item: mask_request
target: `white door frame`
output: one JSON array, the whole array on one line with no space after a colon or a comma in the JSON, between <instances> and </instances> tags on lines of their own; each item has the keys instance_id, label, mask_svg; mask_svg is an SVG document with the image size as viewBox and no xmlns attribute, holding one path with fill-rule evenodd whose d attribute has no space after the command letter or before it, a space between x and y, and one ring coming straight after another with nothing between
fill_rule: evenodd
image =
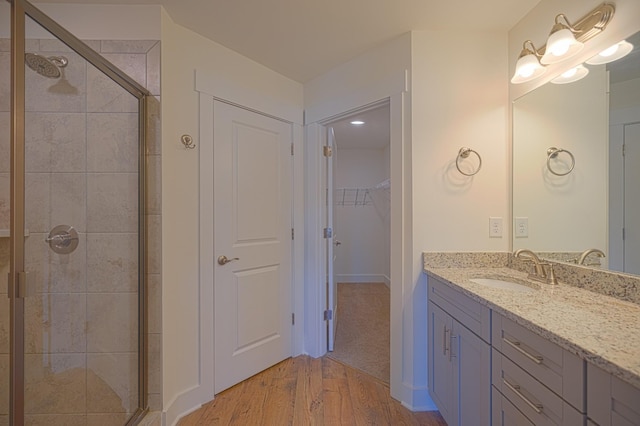
<instances>
[{"instance_id":1,"label":"white door frame","mask_svg":"<svg viewBox=\"0 0 640 426\"><path fill-rule=\"evenodd\" d=\"M640 107L632 107L623 109L612 111L609 118L609 206L608 215L609 219L608 234L608 246L606 252L608 257L604 259L610 269L623 271L624 241L622 237L622 229L624 225L624 211L623 207L624 197L624 180L623 171L624 159L622 155L622 146L624 142L624 126L630 124L637 123L640 118Z\"/></svg>"},{"instance_id":2,"label":"white door frame","mask_svg":"<svg viewBox=\"0 0 640 426\"><path fill-rule=\"evenodd\" d=\"M428 393L426 387L418 389L413 385L413 363L419 361L413 359L413 278L412 204L410 142L410 105L408 93L408 73L403 73L372 89L349 94L327 106L315 106L306 110L306 195L307 259L306 282L307 294L305 315L307 338L305 347L311 356L318 357L326 353L327 327L322 315L326 301L324 274L325 250L321 231L323 226L322 179L324 132L323 124L335 121L338 117L351 114L359 110L388 101L390 106L390 119L391 237L390 243L391 267L391 352L390 390L392 396L411 409L420 408L413 403Z\"/></svg>"},{"instance_id":3,"label":"white door frame","mask_svg":"<svg viewBox=\"0 0 640 426\"><path fill-rule=\"evenodd\" d=\"M210 124L213 114L213 99L225 102L284 121L291 123L294 154L292 180L292 221L295 232L292 254L292 294L295 323L293 327L291 351L292 357L304 353L304 290L303 286L304 268L304 250L305 244L304 231L304 166L303 145L303 109L298 105L284 103L280 100L267 97L235 82L196 69L195 78L195 89L200 95L200 134L195 139L200 158L199 169L199 306L193 307L199 311L199 328L198 332L199 350L198 354L199 376L198 382L171 401L167 410L167 418L176 418L195 409L214 398L214 323L213 300L214 295L213 204L214 200L213 187L208 183L213 182L213 171L210 166L213 155L213 130Z\"/></svg>"}]
</instances>

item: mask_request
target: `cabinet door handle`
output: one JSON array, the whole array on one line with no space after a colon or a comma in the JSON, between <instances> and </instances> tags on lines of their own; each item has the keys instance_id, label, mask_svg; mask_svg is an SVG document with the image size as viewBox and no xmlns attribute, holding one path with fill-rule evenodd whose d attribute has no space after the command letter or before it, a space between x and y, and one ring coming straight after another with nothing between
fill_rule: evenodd
<instances>
[{"instance_id":1,"label":"cabinet door handle","mask_svg":"<svg viewBox=\"0 0 640 426\"><path fill-rule=\"evenodd\" d=\"M449 329L448 331L445 325L443 333L443 355L446 355L447 353L448 348L447 341L448 343L447 335L449 331Z\"/></svg>"},{"instance_id":2,"label":"cabinet door handle","mask_svg":"<svg viewBox=\"0 0 640 426\"><path fill-rule=\"evenodd\" d=\"M457 336L452 335L450 336L449 345L450 343L449 352L449 361L450 361L457 356L453 354L453 353L451 341L452 339L456 339L459 337ZM456 341L457 343L457 340Z\"/></svg>"},{"instance_id":3,"label":"cabinet door handle","mask_svg":"<svg viewBox=\"0 0 640 426\"><path fill-rule=\"evenodd\" d=\"M541 413L543 410L543 405L541 404L535 403L528 399L520 390L520 386L509 383L506 379L503 379L503 383L519 397L537 413Z\"/></svg>"},{"instance_id":4,"label":"cabinet door handle","mask_svg":"<svg viewBox=\"0 0 640 426\"><path fill-rule=\"evenodd\" d=\"M503 337L503 341L509 345L517 351L529 359L537 364L542 364L543 362L543 357L538 355L533 355L526 351L520 347L521 343L517 341L512 341L508 339Z\"/></svg>"}]
</instances>

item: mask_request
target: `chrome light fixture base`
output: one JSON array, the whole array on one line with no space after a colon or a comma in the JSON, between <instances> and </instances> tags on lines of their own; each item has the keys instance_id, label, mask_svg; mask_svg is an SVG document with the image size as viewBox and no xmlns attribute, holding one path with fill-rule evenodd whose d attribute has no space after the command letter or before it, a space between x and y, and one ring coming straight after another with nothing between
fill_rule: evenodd
<instances>
[{"instance_id":1,"label":"chrome light fixture base","mask_svg":"<svg viewBox=\"0 0 640 426\"><path fill-rule=\"evenodd\" d=\"M614 4L610 3L602 3L573 24L570 23L564 14L557 15L547 44L536 50L534 47L532 52L527 46L528 43L532 48L534 44L529 40L525 41L523 48L516 65L516 71L511 81L513 84L523 83L535 79L544 73L544 64L550 64L559 62L573 55L581 50L583 44L603 31L614 16L615 10ZM553 56L547 53L548 45L564 34L569 40L567 47L567 53L561 56ZM528 71L523 77L521 67L525 63L529 66L535 65L532 57L526 57L531 54L535 55L535 62L539 63L542 70L537 70L535 77ZM561 23L559 19L563 19L565 23ZM522 58L527 58L526 61Z\"/></svg>"}]
</instances>

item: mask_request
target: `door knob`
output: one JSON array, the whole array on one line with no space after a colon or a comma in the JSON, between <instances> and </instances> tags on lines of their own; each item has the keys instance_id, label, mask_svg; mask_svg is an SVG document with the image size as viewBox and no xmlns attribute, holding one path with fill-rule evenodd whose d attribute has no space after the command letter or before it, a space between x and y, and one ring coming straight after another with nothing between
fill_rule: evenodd
<instances>
[{"instance_id":1,"label":"door knob","mask_svg":"<svg viewBox=\"0 0 640 426\"><path fill-rule=\"evenodd\" d=\"M217 261L219 265L224 265L230 262L237 260L239 260L240 259L236 257L234 258L227 258L227 257L223 255L218 257Z\"/></svg>"},{"instance_id":2,"label":"door knob","mask_svg":"<svg viewBox=\"0 0 640 426\"><path fill-rule=\"evenodd\" d=\"M342 244L341 241L337 240L334 241L335 246L338 246Z\"/></svg>"}]
</instances>

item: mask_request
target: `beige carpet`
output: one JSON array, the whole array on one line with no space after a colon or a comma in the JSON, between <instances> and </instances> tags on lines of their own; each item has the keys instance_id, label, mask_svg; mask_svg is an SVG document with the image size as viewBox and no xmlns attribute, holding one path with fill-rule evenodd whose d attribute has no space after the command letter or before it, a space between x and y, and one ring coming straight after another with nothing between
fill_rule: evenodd
<instances>
[{"instance_id":1,"label":"beige carpet","mask_svg":"<svg viewBox=\"0 0 640 426\"><path fill-rule=\"evenodd\" d=\"M384 283L338 283L338 319L334 351L327 355L332 358L365 372L388 384L390 372L390 290Z\"/></svg>"}]
</instances>

